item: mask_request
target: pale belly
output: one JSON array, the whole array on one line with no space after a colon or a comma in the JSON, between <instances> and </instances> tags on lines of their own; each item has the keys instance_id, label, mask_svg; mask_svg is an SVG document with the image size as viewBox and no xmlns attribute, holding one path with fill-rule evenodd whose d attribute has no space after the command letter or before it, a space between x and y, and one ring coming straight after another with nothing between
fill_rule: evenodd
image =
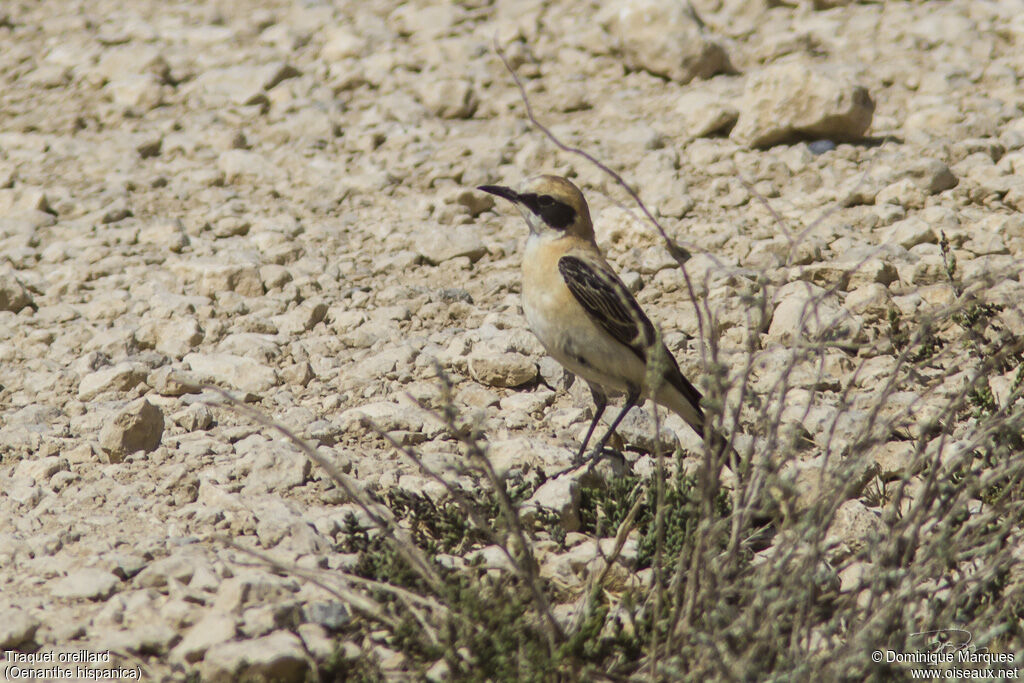
<instances>
[{"instance_id":1,"label":"pale belly","mask_svg":"<svg viewBox=\"0 0 1024 683\"><path fill-rule=\"evenodd\" d=\"M531 329L548 353L572 373L587 381L600 385L608 390L626 392L629 384L643 377L644 369L643 363L624 346L618 343L591 321L581 307L573 303L568 304L565 296L554 296L524 288L523 297L524 314Z\"/></svg>"}]
</instances>

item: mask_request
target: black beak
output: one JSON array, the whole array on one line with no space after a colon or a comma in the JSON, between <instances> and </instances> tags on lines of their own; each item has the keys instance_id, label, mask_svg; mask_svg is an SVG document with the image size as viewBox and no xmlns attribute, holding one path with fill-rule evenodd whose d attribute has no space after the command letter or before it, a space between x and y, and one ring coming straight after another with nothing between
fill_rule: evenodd
<instances>
[{"instance_id":1,"label":"black beak","mask_svg":"<svg viewBox=\"0 0 1024 683\"><path fill-rule=\"evenodd\" d=\"M477 189L506 199L514 203L518 203L520 194L508 187L492 185L485 185L483 186L479 186Z\"/></svg>"}]
</instances>

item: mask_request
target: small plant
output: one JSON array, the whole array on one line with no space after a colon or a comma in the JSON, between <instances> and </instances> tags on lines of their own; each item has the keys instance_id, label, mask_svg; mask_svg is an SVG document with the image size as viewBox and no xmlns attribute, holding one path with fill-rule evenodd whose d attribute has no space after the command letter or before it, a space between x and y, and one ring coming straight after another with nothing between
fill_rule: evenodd
<instances>
[{"instance_id":1,"label":"small plant","mask_svg":"<svg viewBox=\"0 0 1024 683\"><path fill-rule=\"evenodd\" d=\"M637 569L651 567L656 543L655 515L657 502L655 490L649 481L633 475L626 475L612 480L607 487L595 486L582 488L580 514L583 531L599 538L612 536L639 498L643 498L633 524L639 535ZM677 459L675 469L676 474L666 488L664 502L666 510L664 534L665 542L664 552L670 562L677 558L692 541L692 534L700 518L699 497L695 495L698 483L695 477L684 474L681 460ZM717 498L716 514L723 518L729 515L732 506L724 489Z\"/></svg>"},{"instance_id":2,"label":"small plant","mask_svg":"<svg viewBox=\"0 0 1024 683\"><path fill-rule=\"evenodd\" d=\"M891 501L891 493L888 488L888 483L877 471L866 487L863 496L863 500L868 507L881 507L887 504Z\"/></svg>"},{"instance_id":3,"label":"small plant","mask_svg":"<svg viewBox=\"0 0 1024 683\"><path fill-rule=\"evenodd\" d=\"M953 253L946 235L944 231L940 231L940 249L943 259L944 270L948 280L953 288L957 298L963 295L963 288L957 276L957 262L955 254Z\"/></svg>"},{"instance_id":4,"label":"small plant","mask_svg":"<svg viewBox=\"0 0 1024 683\"><path fill-rule=\"evenodd\" d=\"M917 363L931 359L942 347L943 343L934 332L931 322L926 320L920 321L917 334L912 334L905 324L901 313L895 308L890 308L887 316L888 328L888 337L894 349L900 353L906 353L907 359L912 363ZM915 350L911 351L916 346Z\"/></svg>"},{"instance_id":5,"label":"small plant","mask_svg":"<svg viewBox=\"0 0 1024 683\"><path fill-rule=\"evenodd\" d=\"M974 417L979 418L993 415L999 408L987 379L983 377L975 386L971 388L968 395L968 399L971 405L974 406Z\"/></svg>"}]
</instances>

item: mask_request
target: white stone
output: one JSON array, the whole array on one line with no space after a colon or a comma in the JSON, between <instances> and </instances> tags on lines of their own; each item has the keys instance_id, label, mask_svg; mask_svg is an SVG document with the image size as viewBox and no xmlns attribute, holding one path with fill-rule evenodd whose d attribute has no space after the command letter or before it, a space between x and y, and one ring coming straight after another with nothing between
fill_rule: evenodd
<instances>
[{"instance_id":1,"label":"white stone","mask_svg":"<svg viewBox=\"0 0 1024 683\"><path fill-rule=\"evenodd\" d=\"M768 339L788 346L800 338L815 340L824 335L830 338L843 338L848 336L858 327L849 314L842 311L834 294L829 294L822 288L806 282L792 282L780 288L775 297L779 302L775 309L767 335Z\"/></svg>"},{"instance_id":2,"label":"white stone","mask_svg":"<svg viewBox=\"0 0 1024 683\"><path fill-rule=\"evenodd\" d=\"M848 500L840 506L836 513L829 533L836 535L849 547L851 551L856 552L881 538L884 528L877 512L870 510L857 500Z\"/></svg>"},{"instance_id":3,"label":"white stone","mask_svg":"<svg viewBox=\"0 0 1024 683\"><path fill-rule=\"evenodd\" d=\"M566 531L576 531L580 524L579 514L580 494L580 488L578 478L567 475L546 482L536 490L526 504L548 509L556 513L559 517L561 525Z\"/></svg>"},{"instance_id":4,"label":"white stone","mask_svg":"<svg viewBox=\"0 0 1024 683\"><path fill-rule=\"evenodd\" d=\"M133 362L125 362L117 365L99 370L86 375L80 380L78 388L78 401L88 401L102 393L114 391L119 392L125 392L132 389L140 383L145 381L150 369L141 363Z\"/></svg>"},{"instance_id":5,"label":"white stone","mask_svg":"<svg viewBox=\"0 0 1024 683\"><path fill-rule=\"evenodd\" d=\"M696 78L709 78L714 74L729 70L729 59L723 47L709 36L699 20L693 14L692 5L682 0L612 0L601 8L600 19L618 43L628 65L685 84Z\"/></svg>"},{"instance_id":6,"label":"white stone","mask_svg":"<svg viewBox=\"0 0 1024 683\"><path fill-rule=\"evenodd\" d=\"M9 268L0 268L0 311L8 311L17 312L32 303L32 298L27 290L24 286L17 278L13 270Z\"/></svg>"},{"instance_id":7,"label":"white stone","mask_svg":"<svg viewBox=\"0 0 1024 683\"><path fill-rule=\"evenodd\" d=\"M496 387L518 387L533 381L537 378L538 374L536 363L531 359L516 353L504 353L482 354L475 353L469 357L468 367L473 378L483 384Z\"/></svg>"},{"instance_id":8,"label":"white stone","mask_svg":"<svg viewBox=\"0 0 1024 683\"><path fill-rule=\"evenodd\" d=\"M418 92L424 107L436 116L447 119L463 119L471 117L475 112L479 104L479 100L472 83L465 78L422 79Z\"/></svg>"},{"instance_id":9,"label":"white stone","mask_svg":"<svg viewBox=\"0 0 1024 683\"><path fill-rule=\"evenodd\" d=\"M24 643L31 641L40 625L40 620L24 610L13 608L0 609L0 648L16 648Z\"/></svg>"},{"instance_id":10,"label":"white stone","mask_svg":"<svg viewBox=\"0 0 1024 683\"><path fill-rule=\"evenodd\" d=\"M171 264L171 269L183 279L192 291L202 296L215 297L219 292L232 291L245 296L261 296L264 292L258 267L254 264L228 263L210 259L182 261Z\"/></svg>"},{"instance_id":11,"label":"white stone","mask_svg":"<svg viewBox=\"0 0 1024 683\"><path fill-rule=\"evenodd\" d=\"M194 375L205 382L224 385L243 391L258 393L266 391L279 383L274 369L261 364L250 358L224 353L190 353L184 357L183 362L188 365Z\"/></svg>"},{"instance_id":12,"label":"white stone","mask_svg":"<svg viewBox=\"0 0 1024 683\"><path fill-rule=\"evenodd\" d=\"M791 62L771 66L750 75L739 107L740 115L730 135L734 140L753 147L763 147L800 137L809 137L841 140L861 138L870 126L875 105L865 88L857 84L844 71L811 66L798 62Z\"/></svg>"},{"instance_id":13,"label":"white stone","mask_svg":"<svg viewBox=\"0 0 1024 683\"><path fill-rule=\"evenodd\" d=\"M144 324L136 330L135 337L143 348L152 348L161 353L176 359L180 359L201 343L204 338L204 333L196 319L191 316L157 321Z\"/></svg>"},{"instance_id":14,"label":"white stone","mask_svg":"<svg viewBox=\"0 0 1024 683\"><path fill-rule=\"evenodd\" d=\"M934 228L919 217L910 217L893 224L883 232L882 239L884 243L896 244L908 250L920 244L935 244L939 241Z\"/></svg>"},{"instance_id":15,"label":"white stone","mask_svg":"<svg viewBox=\"0 0 1024 683\"><path fill-rule=\"evenodd\" d=\"M236 625L235 618L225 614L214 613L208 615L189 629L182 640L170 654L171 660L193 663L202 659L210 649L220 645L233 638L236 632Z\"/></svg>"},{"instance_id":16,"label":"white stone","mask_svg":"<svg viewBox=\"0 0 1024 683\"><path fill-rule=\"evenodd\" d=\"M52 595L59 598L99 600L108 598L120 582L116 576L104 570L95 568L86 568L77 571L53 582L50 586L50 591Z\"/></svg>"},{"instance_id":17,"label":"white stone","mask_svg":"<svg viewBox=\"0 0 1024 683\"><path fill-rule=\"evenodd\" d=\"M276 681L280 683L300 683L305 680L310 667L302 642L296 635L288 631L277 631L264 637L221 644L208 651L200 667L203 680L217 681L224 680L255 680Z\"/></svg>"},{"instance_id":18,"label":"white stone","mask_svg":"<svg viewBox=\"0 0 1024 683\"><path fill-rule=\"evenodd\" d=\"M160 445L164 427L163 411L143 397L130 403L121 410L108 422L102 427L99 440L101 448L105 451L110 462L120 462L126 455L139 451L153 451Z\"/></svg>"}]
</instances>

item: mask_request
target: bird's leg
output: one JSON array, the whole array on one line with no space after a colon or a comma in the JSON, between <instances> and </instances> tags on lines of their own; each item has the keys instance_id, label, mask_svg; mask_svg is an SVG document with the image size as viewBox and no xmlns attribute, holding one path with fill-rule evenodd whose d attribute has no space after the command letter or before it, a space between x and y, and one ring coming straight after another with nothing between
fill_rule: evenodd
<instances>
[{"instance_id":1,"label":"bird's leg","mask_svg":"<svg viewBox=\"0 0 1024 683\"><path fill-rule=\"evenodd\" d=\"M637 387L630 386L628 390L626 401L622 409L613 421L611 425L604 435L600 440L594 450L594 459L599 458L607 442L625 416L632 408L638 404L640 396L640 389Z\"/></svg>"},{"instance_id":2,"label":"bird's leg","mask_svg":"<svg viewBox=\"0 0 1024 683\"><path fill-rule=\"evenodd\" d=\"M578 451L574 460L574 465L579 466L582 462L585 451L599 420L606 408L607 404L607 396L595 384L587 383L590 388L595 406L595 413L591 423Z\"/></svg>"}]
</instances>

